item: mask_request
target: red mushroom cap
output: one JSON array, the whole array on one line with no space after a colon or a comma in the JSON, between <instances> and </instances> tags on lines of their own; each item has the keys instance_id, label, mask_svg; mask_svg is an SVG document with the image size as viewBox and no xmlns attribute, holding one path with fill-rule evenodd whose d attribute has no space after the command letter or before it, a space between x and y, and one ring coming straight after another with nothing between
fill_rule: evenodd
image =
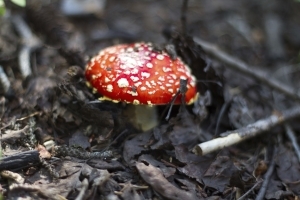
<instances>
[{"instance_id":1,"label":"red mushroom cap","mask_svg":"<svg viewBox=\"0 0 300 200\"><path fill-rule=\"evenodd\" d=\"M179 89L180 79L187 79L187 90L185 98L187 104L193 103L197 95L197 92L195 78L191 73L189 67L182 62L180 58L173 59L165 52L158 52L153 50L153 46L149 43L135 43L133 44L122 44L106 48L100 52L97 56L93 57L87 65L85 75L89 85L93 88L94 92L97 92L105 96L101 99L111 100L115 102L122 101L128 103L138 104L159 105L168 104ZM174 102L178 105L181 101L181 93Z\"/></svg>"}]
</instances>

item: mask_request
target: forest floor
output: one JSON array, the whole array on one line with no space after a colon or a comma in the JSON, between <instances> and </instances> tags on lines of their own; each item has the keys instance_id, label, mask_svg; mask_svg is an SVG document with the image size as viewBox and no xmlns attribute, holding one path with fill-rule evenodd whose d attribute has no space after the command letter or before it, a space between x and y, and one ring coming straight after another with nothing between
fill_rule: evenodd
<instances>
[{"instance_id":1,"label":"forest floor","mask_svg":"<svg viewBox=\"0 0 300 200\"><path fill-rule=\"evenodd\" d=\"M298 122L300 118L299 94L300 78L300 2L295 0L280 1L190 0L186 8L181 1L166 0L78 1L61 0L27 1L26 7L19 7L11 3L7 4L6 14L0 18L0 97L1 135L0 190L4 199L107 199L111 200L180 199L300 199L300 127ZM120 43L131 43L141 41L164 45L173 44L176 49L176 54L188 64L198 81L197 87L201 97L192 105L174 105L169 121L165 119L167 106L157 106L160 122L152 130L142 131L133 124L135 118L127 113L132 108L128 104L96 100L101 94L95 94L87 87L84 72L86 62L103 48ZM76 3L81 2L81 9L76 13Z\"/></svg>"}]
</instances>

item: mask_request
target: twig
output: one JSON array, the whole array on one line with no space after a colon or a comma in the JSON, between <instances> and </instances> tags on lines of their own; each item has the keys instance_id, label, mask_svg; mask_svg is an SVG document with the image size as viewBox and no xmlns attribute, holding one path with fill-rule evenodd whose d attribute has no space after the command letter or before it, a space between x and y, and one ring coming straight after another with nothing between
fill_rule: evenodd
<instances>
[{"instance_id":1,"label":"twig","mask_svg":"<svg viewBox=\"0 0 300 200\"><path fill-rule=\"evenodd\" d=\"M251 192L262 182L262 179L259 179L247 192L237 199L238 200L242 200Z\"/></svg>"},{"instance_id":2,"label":"twig","mask_svg":"<svg viewBox=\"0 0 300 200\"><path fill-rule=\"evenodd\" d=\"M10 87L10 82L8 78L1 65L0 66L0 93L2 94L6 94Z\"/></svg>"},{"instance_id":3,"label":"twig","mask_svg":"<svg viewBox=\"0 0 300 200\"><path fill-rule=\"evenodd\" d=\"M278 81L275 79L271 78L267 72L259 69L257 67L249 65L239 59L229 55L224 52L214 45L195 37L194 41L202 47L205 52L220 61L225 64L232 69L251 77L256 80L261 82L275 90L276 90L284 94L289 97L294 99L300 101L300 95L297 91L297 90L288 86L283 84L283 83Z\"/></svg>"},{"instance_id":4,"label":"twig","mask_svg":"<svg viewBox=\"0 0 300 200\"><path fill-rule=\"evenodd\" d=\"M294 148L296 154L298 158L299 163L300 161L300 150L299 146L297 142L297 140L295 136L294 132L288 124L285 124L285 128L287 136L288 136L291 141Z\"/></svg>"},{"instance_id":5,"label":"twig","mask_svg":"<svg viewBox=\"0 0 300 200\"><path fill-rule=\"evenodd\" d=\"M258 121L245 127L233 131L229 131L221 134L221 135L225 136L208 141L199 144L194 147L193 152L199 155L204 155L238 143L246 139L251 138L260 134L282 123L297 117L300 117L300 107L296 107L285 111L281 113L274 113L269 117Z\"/></svg>"},{"instance_id":6,"label":"twig","mask_svg":"<svg viewBox=\"0 0 300 200\"><path fill-rule=\"evenodd\" d=\"M23 45L21 48L19 55L19 65L20 71L23 77L25 78L30 75L32 74L32 72L30 66L30 53L37 48L41 46L41 43L39 39L33 34L28 26L20 15L14 15L12 18L12 22L13 22L15 27L20 35L22 39Z\"/></svg>"},{"instance_id":7,"label":"twig","mask_svg":"<svg viewBox=\"0 0 300 200\"><path fill-rule=\"evenodd\" d=\"M180 87L176 94L172 97L172 98L169 109L167 115L165 119L168 121L169 120L173 105L174 105L174 103L180 93L182 95L181 99L181 103L184 107L185 105L185 95L187 91L187 80L185 79L180 79Z\"/></svg>"},{"instance_id":8,"label":"twig","mask_svg":"<svg viewBox=\"0 0 300 200\"><path fill-rule=\"evenodd\" d=\"M275 147L272 158L270 165L265 175L264 174L264 179L263 183L255 200L263 200L267 189L267 187L269 183L271 177L273 173L275 166L275 161L277 153L277 148Z\"/></svg>"},{"instance_id":9,"label":"twig","mask_svg":"<svg viewBox=\"0 0 300 200\"><path fill-rule=\"evenodd\" d=\"M3 177L7 179L9 179L13 181L13 183L22 184L26 181L25 180L20 174L10 171L6 170L2 170L0 173L1 177Z\"/></svg>"},{"instance_id":10,"label":"twig","mask_svg":"<svg viewBox=\"0 0 300 200\"><path fill-rule=\"evenodd\" d=\"M80 200L84 199L84 197L88 188L89 184L88 180L86 177L82 182L82 187L79 194L78 195L75 200Z\"/></svg>"}]
</instances>

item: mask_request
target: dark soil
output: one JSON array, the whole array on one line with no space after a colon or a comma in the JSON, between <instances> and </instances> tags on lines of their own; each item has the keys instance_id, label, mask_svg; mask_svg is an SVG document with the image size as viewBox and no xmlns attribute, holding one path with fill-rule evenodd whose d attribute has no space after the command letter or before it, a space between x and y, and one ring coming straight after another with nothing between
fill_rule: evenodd
<instances>
[{"instance_id":1,"label":"dark soil","mask_svg":"<svg viewBox=\"0 0 300 200\"><path fill-rule=\"evenodd\" d=\"M153 199L298 199L300 195L300 151L297 147L300 140L299 114L289 118L284 114L299 107L298 88L300 84L299 56L300 48L300 2L295 0L280 1L214 0L189 0L186 10L182 1L162 0L108 0L103 7L91 6L82 13L71 15L61 8L64 1L50 1L30 0L24 9L6 1L7 11L0 19L0 64L3 70L0 74L1 95L0 100L2 160L0 164L0 191L5 199L122 199L126 200ZM199 100L192 105L174 105L169 121L165 119L168 106L158 106L159 124L149 131L142 131L134 123L134 116L127 113L133 108L123 103L101 102L96 100L102 94L94 94L86 85L84 74L85 65L91 57L107 46L138 41L152 42L161 47L172 44L175 48L174 55L182 58L191 68L198 81ZM217 138L226 136L227 131L250 130L248 125L271 116L281 120L261 133L241 143L219 149L205 155L196 155L193 150L196 145ZM219 50L245 62L250 69L258 74L266 73L261 79L243 72L215 55ZM288 94L267 84L268 80L274 80L291 89L292 94ZM221 47L209 52L197 42L198 38ZM256 124L258 132L263 128Z\"/></svg>"}]
</instances>

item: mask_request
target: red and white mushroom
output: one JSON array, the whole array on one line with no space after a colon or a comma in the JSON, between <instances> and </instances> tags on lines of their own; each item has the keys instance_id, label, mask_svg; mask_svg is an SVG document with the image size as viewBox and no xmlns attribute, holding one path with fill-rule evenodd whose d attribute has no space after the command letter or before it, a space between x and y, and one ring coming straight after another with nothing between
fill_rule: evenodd
<instances>
[{"instance_id":1,"label":"red and white mushroom","mask_svg":"<svg viewBox=\"0 0 300 200\"><path fill-rule=\"evenodd\" d=\"M187 104L192 103L195 99L197 93L195 77L191 73L191 71L188 66L183 63L179 57L173 60L171 58L166 52L162 51L163 52L154 51L151 43L136 43L132 44L122 44L106 48L100 52L97 56L93 57L87 65L85 75L89 85L97 92L103 95L102 99L109 100L116 102L123 102L135 104L158 105L168 104L179 89L180 79L187 79L187 90L185 98ZM175 101L175 104L180 104L180 94Z\"/></svg>"}]
</instances>

